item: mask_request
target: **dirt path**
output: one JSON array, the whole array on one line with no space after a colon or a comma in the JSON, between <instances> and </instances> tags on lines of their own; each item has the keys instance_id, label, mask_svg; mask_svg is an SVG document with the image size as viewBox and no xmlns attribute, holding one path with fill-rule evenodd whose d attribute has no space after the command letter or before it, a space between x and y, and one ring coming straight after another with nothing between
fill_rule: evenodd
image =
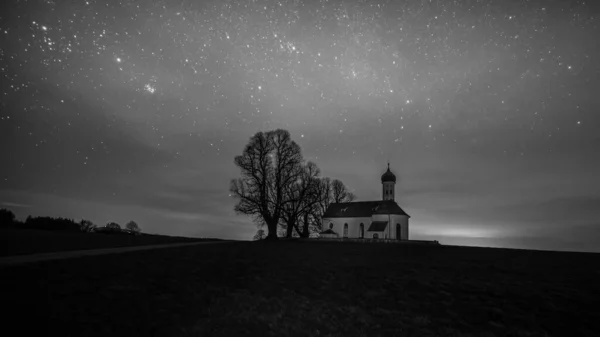
<instances>
[{"instance_id":1,"label":"dirt path","mask_svg":"<svg viewBox=\"0 0 600 337\"><path fill-rule=\"evenodd\" d=\"M218 243L235 242L233 241L205 241L203 242L181 243L169 244L149 245L129 247L123 247L100 249L81 250L36 254L21 255L4 257L0 258L0 267L5 266L24 264L44 261L74 258L82 257L121 253L146 250L164 248L169 248Z\"/></svg>"}]
</instances>

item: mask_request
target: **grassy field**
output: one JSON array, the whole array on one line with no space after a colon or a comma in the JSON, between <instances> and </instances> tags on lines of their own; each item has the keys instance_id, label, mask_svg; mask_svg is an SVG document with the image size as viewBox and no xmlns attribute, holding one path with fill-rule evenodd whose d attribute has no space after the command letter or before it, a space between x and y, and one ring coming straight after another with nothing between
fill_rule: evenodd
<instances>
[{"instance_id":1,"label":"grassy field","mask_svg":"<svg viewBox=\"0 0 600 337\"><path fill-rule=\"evenodd\" d=\"M0 256L4 256L54 252L90 249L96 249L148 245L212 240L216 239L206 239L152 235L147 234L139 236L98 234L75 232L53 231L21 229L2 229L0 232Z\"/></svg>"},{"instance_id":2,"label":"grassy field","mask_svg":"<svg viewBox=\"0 0 600 337\"><path fill-rule=\"evenodd\" d=\"M187 247L65 260L3 268L0 285L3 308L3 331L13 331L20 335L103 336L449 336L600 336L600 254L549 252L448 246L307 242L236 242L213 245Z\"/></svg>"}]
</instances>

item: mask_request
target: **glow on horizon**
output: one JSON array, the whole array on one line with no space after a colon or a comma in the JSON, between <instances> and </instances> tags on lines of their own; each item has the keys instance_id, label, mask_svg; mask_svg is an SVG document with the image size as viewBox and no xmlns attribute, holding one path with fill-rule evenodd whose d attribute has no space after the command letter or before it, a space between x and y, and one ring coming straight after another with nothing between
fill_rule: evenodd
<instances>
[{"instance_id":1,"label":"glow on horizon","mask_svg":"<svg viewBox=\"0 0 600 337\"><path fill-rule=\"evenodd\" d=\"M507 236L508 231L495 228L467 227L462 227L458 225L454 225L450 226L445 224L419 224L418 227L414 225L414 234L419 236L419 234L428 236L437 235L444 237L469 238L499 238ZM444 227L448 226L448 228Z\"/></svg>"}]
</instances>

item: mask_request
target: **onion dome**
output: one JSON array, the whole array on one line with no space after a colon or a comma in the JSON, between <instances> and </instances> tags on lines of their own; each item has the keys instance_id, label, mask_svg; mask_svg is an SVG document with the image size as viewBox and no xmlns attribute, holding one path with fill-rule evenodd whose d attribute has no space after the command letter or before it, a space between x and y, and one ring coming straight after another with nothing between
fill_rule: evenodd
<instances>
[{"instance_id":1,"label":"onion dome","mask_svg":"<svg viewBox=\"0 0 600 337\"><path fill-rule=\"evenodd\" d=\"M381 181L382 183L387 182L396 182L396 176L391 172L389 166L389 162L388 164L388 168L386 172L381 176Z\"/></svg>"}]
</instances>

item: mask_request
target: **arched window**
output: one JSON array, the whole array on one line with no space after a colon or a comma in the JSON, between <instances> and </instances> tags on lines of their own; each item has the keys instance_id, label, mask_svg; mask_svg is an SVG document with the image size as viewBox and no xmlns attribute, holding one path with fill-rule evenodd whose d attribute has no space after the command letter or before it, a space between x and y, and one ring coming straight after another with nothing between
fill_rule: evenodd
<instances>
[{"instance_id":1,"label":"arched window","mask_svg":"<svg viewBox=\"0 0 600 337\"><path fill-rule=\"evenodd\" d=\"M364 238L364 225L362 222L359 227L359 236L360 238Z\"/></svg>"},{"instance_id":2,"label":"arched window","mask_svg":"<svg viewBox=\"0 0 600 337\"><path fill-rule=\"evenodd\" d=\"M346 223L344 224L343 233L343 237L346 238L348 237L348 224Z\"/></svg>"},{"instance_id":3,"label":"arched window","mask_svg":"<svg viewBox=\"0 0 600 337\"><path fill-rule=\"evenodd\" d=\"M378 233L374 233L373 235L373 239L378 239Z\"/></svg>"},{"instance_id":4,"label":"arched window","mask_svg":"<svg viewBox=\"0 0 600 337\"><path fill-rule=\"evenodd\" d=\"M333 229L333 225L334 227L333 223L330 222L329 227L329 229Z\"/></svg>"},{"instance_id":5,"label":"arched window","mask_svg":"<svg viewBox=\"0 0 600 337\"><path fill-rule=\"evenodd\" d=\"M396 225L396 238L397 240L401 240L401 226L398 222Z\"/></svg>"}]
</instances>

